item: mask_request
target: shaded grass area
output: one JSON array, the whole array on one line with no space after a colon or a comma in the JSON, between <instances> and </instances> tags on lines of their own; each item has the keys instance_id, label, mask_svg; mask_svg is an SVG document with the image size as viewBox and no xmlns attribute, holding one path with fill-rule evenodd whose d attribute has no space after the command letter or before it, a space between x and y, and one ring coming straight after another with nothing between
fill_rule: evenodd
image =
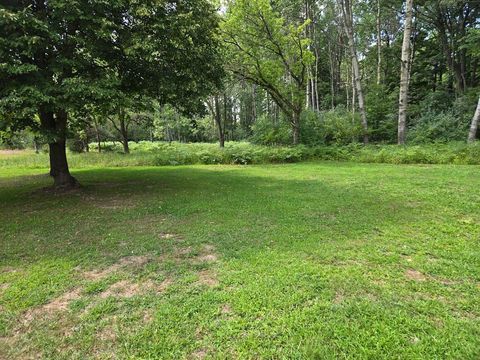
<instances>
[{"instance_id":1,"label":"shaded grass area","mask_svg":"<svg viewBox=\"0 0 480 360\"><path fill-rule=\"evenodd\" d=\"M40 354L45 358L428 358L474 359L480 357L480 194L474 190L480 186L480 169L475 166L401 166L342 163L306 163L286 165L252 166L198 166L150 168L92 168L74 171L84 187L76 192L55 195L38 189L51 183L44 169L5 169L0 176L0 357L23 358Z\"/></svg>"},{"instance_id":2,"label":"shaded grass area","mask_svg":"<svg viewBox=\"0 0 480 360\"><path fill-rule=\"evenodd\" d=\"M122 149L120 144L107 143L104 147L104 152L100 154L96 150L95 146L91 146L92 152L85 154L69 153L69 161L73 168L142 166L168 166L202 164L238 164L242 165L255 164L265 164L294 163L304 161L351 161L363 163L407 164L439 164L480 165L480 142L473 144L467 144L462 142L445 144L427 144L419 146L374 145L364 146L360 144L353 144L346 146L318 146L314 147L298 146L294 147L278 146L264 146L256 145L245 142L229 142L224 149L220 149L217 144L194 143L132 142L131 147L132 153L128 155L121 154ZM31 151L2 154L0 149L0 168L45 168L48 164L48 153L35 154Z\"/></svg>"}]
</instances>

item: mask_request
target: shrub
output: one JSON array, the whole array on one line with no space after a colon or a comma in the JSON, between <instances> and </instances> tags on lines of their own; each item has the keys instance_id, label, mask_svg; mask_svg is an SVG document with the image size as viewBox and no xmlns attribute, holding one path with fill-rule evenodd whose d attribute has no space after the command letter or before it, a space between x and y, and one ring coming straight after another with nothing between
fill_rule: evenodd
<instances>
[{"instance_id":1,"label":"shrub","mask_svg":"<svg viewBox=\"0 0 480 360\"><path fill-rule=\"evenodd\" d=\"M257 120L252 126L252 132L253 134L250 140L255 144L270 145L281 145L290 144L292 138L290 125L287 121L281 118L276 122L272 118L265 116L260 116Z\"/></svg>"},{"instance_id":2,"label":"shrub","mask_svg":"<svg viewBox=\"0 0 480 360\"><path fill-rule=\"evenodd\" d=\"M452 110L439 113L427 112L419 118L411 129L408 136L410 142L416 144L420 144L436 142L448 142L461 140L467 137L468 132L469 122L461 116L458 115Z\"/></svg>"}]
</instances>

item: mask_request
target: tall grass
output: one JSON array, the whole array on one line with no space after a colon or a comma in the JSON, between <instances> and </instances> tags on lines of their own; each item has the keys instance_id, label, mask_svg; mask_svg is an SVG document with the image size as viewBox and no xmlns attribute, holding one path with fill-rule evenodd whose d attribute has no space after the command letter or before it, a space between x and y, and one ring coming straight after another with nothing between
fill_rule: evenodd
<instances>
[{"instance_id":1,"label":"tall grass","mask_svg":"<svg viewBox=\"0 0 480 360\"><path fill-rule=\"evenodd\" d=\"M255 145L244 142L233 142L227 143L225 148L221 149L215 144L196 143L188 144L179 143L147 142L131 143L131 154L127 155L121 153L121 146L109 143L101 154L97 152L95 146L91 146L91 152L82 154L69 153L68 157L71 168L106 167L151 166L200 164L237 164L241 165L296 162L312 160L343 161L351 161L365 163L416 164L465 164L480 165L480 144L469 145L462 143L438 144L401 147L393 145L377 145L363 146L359 144L344 146L328 146L308 147L304 146L288 147L274 147ZM31 151L25 151L20 153L10 154L0 154L0 169L16 167L27 168L47 168L49 163L47 153L36 154Z\"/></svg>"}]
</instances>

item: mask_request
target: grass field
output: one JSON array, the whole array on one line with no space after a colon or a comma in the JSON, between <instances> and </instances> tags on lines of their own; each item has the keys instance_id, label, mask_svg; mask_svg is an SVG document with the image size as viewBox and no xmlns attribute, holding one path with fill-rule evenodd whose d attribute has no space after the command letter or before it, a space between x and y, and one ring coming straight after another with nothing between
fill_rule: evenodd
<instances>
[{"instance_id":1,"label":"grass field","mask_svg":"<svg viewBox=\"0 0 480 360\"><path fill-rule=\"evenodd\" d=\"M440 165L375 165L333 162L259 166L200 166L112 168L92 167L73 171L84 187L71 193L57 194L40 189L52 183L42 168L0 167L0 358L13 359L40 357L54 359L118 358L167 359L195 358L330 359L346 358L393 359L479 359L480 351L480 167Z\"/></svg>"}]
</instances>

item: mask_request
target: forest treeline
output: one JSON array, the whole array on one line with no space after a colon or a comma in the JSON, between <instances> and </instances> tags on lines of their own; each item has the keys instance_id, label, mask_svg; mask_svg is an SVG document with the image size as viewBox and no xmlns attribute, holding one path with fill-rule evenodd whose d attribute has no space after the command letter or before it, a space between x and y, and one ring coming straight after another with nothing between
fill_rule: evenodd
<instances>
[{"instance_id":1,"label":"forest treeline","mask_svg":"<svg viewBox=\"0 0 480 360\"><path fill-rule=\"evenodd\" d=\"M48 144L52 175L59 186L76 183L69 173L65 150L66 143L73 151L88 151L92 142L100 152L104 141L120 141L124 152L129 153L129 141L151 140L191 142L220 142L245 140L264 145L378 143L419 144L423 143L476 140L480 114L480 1L452 0L241 0L214 2L203 0L136 2L130 0L98 1L22 1L3 1L0 13L0 132L4 146L17 147Z\"/></svg>"}]
</instances>

